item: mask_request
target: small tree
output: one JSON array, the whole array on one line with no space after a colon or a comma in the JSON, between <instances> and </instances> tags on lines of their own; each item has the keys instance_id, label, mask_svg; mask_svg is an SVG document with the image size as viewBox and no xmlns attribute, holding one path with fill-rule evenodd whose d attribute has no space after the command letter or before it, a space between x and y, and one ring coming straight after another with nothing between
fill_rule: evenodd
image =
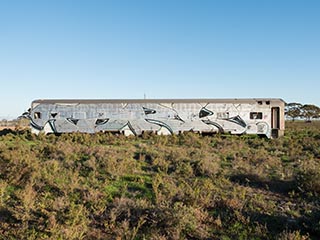
<instances>
[{"instance_id":1,"label":"small tree","mask_svg":"<svg viewBox=\"0 0 320 240\"><path fill-rule=\"evenodd\" d=\"M286 104L286 107L285 112L286 116L290 117L292 120L293 122L296 118L301 117L302 117L302 104L293 102L294 103L290 103Z\"/></svg>"},{"instance_id":2,"label":"small tree","mask_svg":"<svg viewBox=\"0 0 320 240\"><path fill-rule=\"evenodd\" d=\"M306 119L304 120L311 121L311 119L315 119L320 118L320 108L315 105L307 104L301 107L302 112L302 116Z\"/></svg>"}]
</instances>

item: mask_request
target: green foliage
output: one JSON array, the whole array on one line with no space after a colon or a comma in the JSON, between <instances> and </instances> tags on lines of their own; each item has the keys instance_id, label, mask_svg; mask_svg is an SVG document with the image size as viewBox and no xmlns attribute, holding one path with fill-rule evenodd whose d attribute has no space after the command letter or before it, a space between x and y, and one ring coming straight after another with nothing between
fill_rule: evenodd
<instances>
[{"instance_id":1,"label":"green foliage","mask_svg":"<svg viewBox=\"0 0 320 240\"><path fill-rule=\"evenodd\" d=\"M319 203L320 185L320 123L289 122L284 137L272 140L256 137L223 135L203 136L192 133L170 136L160 136L145 134L141 137L129 137L101 133L92 135L79 133L56 135L34 135L27 131L12 132L0 136L0 239L274 239L293 240L320 239L320 207Z\"/></svg>"},{"instance_id":2,"label":"green foliage","mask_svg":"<svg viewBox=\"0 0 320 240\"><path fill-rule=\"evenodd\" d=\"M302 107L303 105L299 103L290 103L286 104L285 114L293 120L294 120L299 117L302 117Z\"/></svg>"},{"instance_id":3,"label":"green foliage","mask_svg":"<svg viewBox=\"0 0 320 240\"><path fill-rule=\"evenodd\" d=\"M294 121L297 118L301 118L307 121L311 121L311 119L319 119L320 117L320 109L318 106L310 104L307 104L303 105L299 103L287 103L285 109L285 115Z\"/></svg>"},{"instance_id":4,"label":"green foliage","mask_svg":"<svg viewBox=\"0 0 320 240\"><path fill-rule=\"evenodd\" d=\"M305 119L310 120L313 118L316 119L316 118L320 118L320 108L317 106L309 104L305 104L307 105L303 105L301 109L302 111L302 115Z\"/></svg>"}]
</instances>

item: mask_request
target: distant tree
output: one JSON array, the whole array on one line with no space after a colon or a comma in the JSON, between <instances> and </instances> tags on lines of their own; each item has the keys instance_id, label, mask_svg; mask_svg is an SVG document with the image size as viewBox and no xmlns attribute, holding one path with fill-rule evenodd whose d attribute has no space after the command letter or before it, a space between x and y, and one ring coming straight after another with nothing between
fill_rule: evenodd
<instances>
[{"instance_id":1,"label":"distant tree","mask_svg":"<svg viewBox=\"0 0 320 240\"><path fill-rule=\"evenodd\" d=\"M290 103L286 104L285 112L286 116L290 117L292 120L293 122L296 118L301 117L302 117L302 106L304 106L300 103L292 102L294 103Z\"/></svg>"},{"instance_id":2,"label":"distant tree","mask_svg":"<svg viewBox=\"0 0 320 240\"><path fill-rule=\"evenodd\" d=\"M306 104L301 107L302 112L302 116L306 119L304 120L311 121L311 119L315 119L320 118L320 108L318 106L309 104Z\"/></svg>"}]
</instances>

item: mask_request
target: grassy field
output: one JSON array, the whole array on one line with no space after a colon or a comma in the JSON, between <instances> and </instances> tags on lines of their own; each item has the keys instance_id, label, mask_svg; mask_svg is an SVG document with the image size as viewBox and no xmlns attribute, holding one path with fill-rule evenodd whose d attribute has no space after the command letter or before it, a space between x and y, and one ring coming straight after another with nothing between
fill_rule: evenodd
<instances>
[{"instance_id":1,"label":"grassy field","mask_svg":"<svg viewBox=\"0 0 320 240\"><path fill-rule=\"evenodd\" d=\"M2 131L0 138L0 239L177 239L304 239L320 239L320 123L288 122L285 137L273 140L252 136L233 136L227 135L201 136L193 133L171 136L144 135L140 137L128 137L100 133L94 135L78 133L58 136L33 135L28 131Z\"/></svg>"}]
</instances>

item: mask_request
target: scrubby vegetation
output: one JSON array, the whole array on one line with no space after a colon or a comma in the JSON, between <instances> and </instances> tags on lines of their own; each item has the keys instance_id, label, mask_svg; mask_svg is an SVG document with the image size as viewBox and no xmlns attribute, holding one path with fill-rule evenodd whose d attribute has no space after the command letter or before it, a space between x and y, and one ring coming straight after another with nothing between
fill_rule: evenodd
<instances>
[{"instance_id":1,"label":"scrubby vegetation","mask_svg":"<svg viewBox=\"0 0 320 240\"><path fill-rule=\"evenodd\" d=\"M14 129L18 130L19 129L23 129L28 128L29 124L30 121L28 119L24 118L18 118L20 119L8 120L4 119L0 120L0 131L4 129Z\"/></svg>"},{"instance_id":2,"label":"scrubby vegetation","mask_svg":"<svg viewBox=\"0 0 320 240\"><path fill-rule=\"evenodd\" d=\"M143 135L142 137L127 137L102 133L93 135L88 134L34 135L28 131L6 132L0 137L0 239L226 239L281 239L285 240L320 239L320 123L289 122L285 137L273 140L249 136L231 136L225 135L203 136L191 133L172 136Z\"/></svg>"},{"instance_id":3,"label":"scrubby vegetation","mask_svg":"<svg viewBox=\"0 0 320 240\"><path fill-rule=\"evenodd\" d=\"M303 119L307 121L311 121L313 119L320 119L320 109L318 106L311 104L306 104L304 105L300 103L296 103L295 102L291 103L287 103L285 109L285 114L287 118L292 120L293 121L296 119Z\"/></svg>"}]
</instances>

